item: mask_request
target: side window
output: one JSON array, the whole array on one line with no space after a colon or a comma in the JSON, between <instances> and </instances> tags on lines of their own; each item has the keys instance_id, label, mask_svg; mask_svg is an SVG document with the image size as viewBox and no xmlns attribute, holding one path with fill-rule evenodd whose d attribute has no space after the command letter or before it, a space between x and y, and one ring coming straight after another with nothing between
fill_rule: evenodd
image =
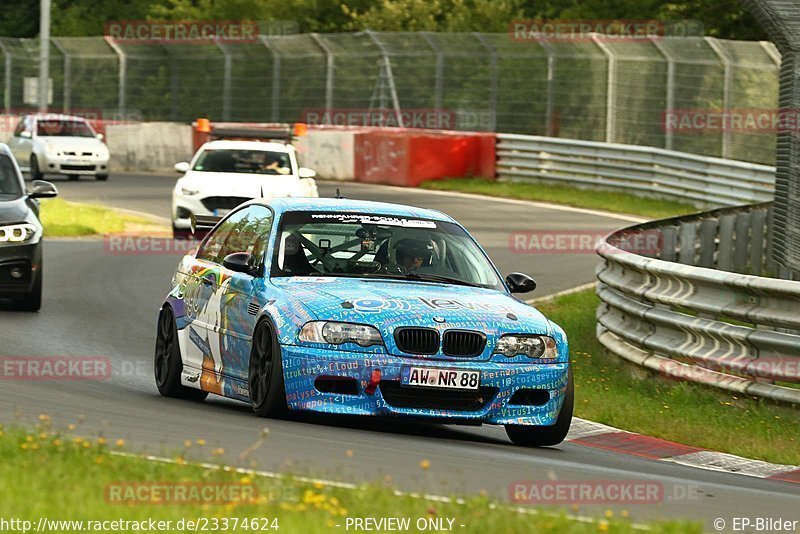
<instances>
[{"instance_id":1,"label":"side window","mask_svg":"<svg viewBox=\"0 0 800 534\"><path fill-rule=\"evenodd\" d=\"M266 235L261 235L264 233L268 234L272 221L272 211L263 206L254 205L235 212L231 216L224 220L208 239L202 248L198 253L197 258L220 264L227 255L238 252L247 252L260 259L263 254L263 247L261 243L266 241Z\"/></svg>"},{"instance_id":2,"label":"side window","mask_svg":"<svg viewBox=\"0 0 800 534\"><path fill-rule=\"evenodd\" d=\"M26 117L21 117L13 133L14 137L20 137L22 132L26 129L25 128Z\"/></svg>"}]
</instances>

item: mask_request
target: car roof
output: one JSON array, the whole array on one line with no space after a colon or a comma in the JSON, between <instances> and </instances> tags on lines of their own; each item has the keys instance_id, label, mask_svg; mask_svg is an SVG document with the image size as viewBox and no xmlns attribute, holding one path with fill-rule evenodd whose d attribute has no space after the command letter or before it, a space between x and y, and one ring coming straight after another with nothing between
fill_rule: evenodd
<instances>
[{"instance_id":1,"label":"car roof","mask_svg":"<svg viewBox=\"0 0 800 534\"><path fill-rule=\"evenodd\" d=\"M290 145L280 142L258 141L224 140L216 140L205 143L200 149L230 149L263 151L284 152L288 152L295 149Z\"/></svg>"},{"instance_id":2,"label":"car roof","mask_svg":"<svg viewBox=\"0 0 800 534\"><path fill-rule=\"evenodd\" d=\"M398 204L382 202L333 198L294 198L288 197L268 200L257 199L252 202L270 206L278 214L287 212L308 211L331 213L341 212L354 213L361 213L426 219L451 222L456 222L453 218L446 214L436 210Z\"/></svg>"},{"instance_id":3,"label":"car roof","mask_svg":"<svg viewBox=\"0 0 800 534\"><path fill-rule=\"evenodd\" d=\"M64 114L54 113L36 113L28 115L38 120L41 119L58 120L79 121L83 121L88 122L88 118L77 116Z\"/></svg>"}]
</instances>

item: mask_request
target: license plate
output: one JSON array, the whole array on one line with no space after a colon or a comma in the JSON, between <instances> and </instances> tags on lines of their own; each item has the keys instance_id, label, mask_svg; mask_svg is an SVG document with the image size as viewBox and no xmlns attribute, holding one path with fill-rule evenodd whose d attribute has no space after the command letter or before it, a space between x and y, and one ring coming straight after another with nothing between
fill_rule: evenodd
<instances>
[{"instance_id":1,"label":"license plate","mask_svg":"<svg viewBox=\"0 0 800 534\"><path fill-rule=\"evenodd\" d=\"M226 215L232 211L233 210L227 209L218 209L214 210L214 216L221 217Z\"/></svg>"},{"instance_id":2,"label":"license plate","mask_svg":"<svg viewBox=\"0 0 800 534\"><path fill-rule=\"evenodd\" d=\"M477 390L480 384L480 371L474 370L469 370L404 366L402 369L401 380L401 385L451 389L470 390Z\"/></svg>"}]
</instances>

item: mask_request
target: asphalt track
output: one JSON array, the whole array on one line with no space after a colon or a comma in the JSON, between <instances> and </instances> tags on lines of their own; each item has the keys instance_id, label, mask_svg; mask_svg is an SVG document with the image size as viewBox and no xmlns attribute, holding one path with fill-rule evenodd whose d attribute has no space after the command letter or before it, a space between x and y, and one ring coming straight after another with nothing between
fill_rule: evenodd
<instances>
[{"instance_id":1,"label":"asphalt track","mask_svg":"<svg viewBox=\"0 0 800 534\"><path fill-rule=\"evenodd\" d=\"M567 443L555 448L532 450L511 446L502 428L444 426L346 418L300 417L289 420L256 419L246 405L212 397L202 403L159 398L151 376L156 314L179 256L172 254L122 255L110 252L101 240L48 241L45 254L45 290L43 310L37 314L18 312L0 306L0 356L90 356L111 358L114 372L103 380L55 381L3 380L0 401L0 420L30 424L39 413L51 414L56 427L77 423L77 434L124 438L132 451L171 456L188 439L206 439L204 453L193 447L194 459L207 460L211 448L223 447L227 463L273 471L291 470L298 473L351 482L378 481L389 475L399 489L440 494L474 494L483 489L500 500L509 500L509 485L520 480L603 481L642 481L663 484L665 498L659 502L637 505L582 506L580 514L597 515L608 509L628 509L633 519L682 518L705 520L709 531L714 518L757 517L800 519L800 485L697 469ZM421 193L416 191L346 184L340 187L348 197L392 201L442 209L463 222L479 239L504 272L519 270L534 274L540 285L535 297L591 281L596 260L591 254L520 254L510 251L508 234L518 231L578 230L598 231L626 225L625 221L592 214L514 203ZM173 178L148 175L113 176L108 183L56 181L65 199L97 201L167 217ZM245 458L239 455L258 440L263 428L269 428L268 438ZM322 195L332 195L336 185L322 184ZM431 468L422 471L418 462L429 459Z\"/></svg>"}]
</instances>

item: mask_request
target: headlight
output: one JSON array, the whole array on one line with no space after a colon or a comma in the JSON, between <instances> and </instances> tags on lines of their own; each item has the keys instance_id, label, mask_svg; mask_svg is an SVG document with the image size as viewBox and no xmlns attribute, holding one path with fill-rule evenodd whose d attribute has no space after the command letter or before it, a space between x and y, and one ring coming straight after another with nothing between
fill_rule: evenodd
<instances>
[{"instance_id":1,"label":"headlight","mask_svg":"<svg viewBox=\"0 0 800 534\"><path fill-rule=\"evenodd\" d=\"M36 233L36 228L34 225L26 223L19 224L0 226L0 243L23 243L32 240Z\"/></svg>"},{"instance_id":2,"label":"headlight","mask_svg":"<svg viewBox=\"0 0 800 534\"><path fill-rule=\"evenodd\" d=\"M181 187L181 193L184 195L191 196L199 194L199 190L192 189L185 187Z\"/></svg>"},{"instance_id":3,"label":"headlight","mask_svg":"<svg viewBox=\"0 0 800 534\"><path fill-rule=\"evenodd\" d=\"M312 321L304 325L299 334L299 341L315 343L327 343L339 345L346 343L355 343L363 347L368 347L374 345L383 345L383 340L378 330L374 327L367 325L325 321Z\"/></svg>"},{"instance_id":4,"label":"headlight","mask_svg":"<svg viewBox=\"0 0 800 534\"><path fill-rule=\"evenodd\" d=\"M502 335L499 340L494 352L510 358L521 355L534 359L547 360L556 360L558 357L558 351L556 341L548 336L536 335Z\"/></svg>"}]
</instances>

